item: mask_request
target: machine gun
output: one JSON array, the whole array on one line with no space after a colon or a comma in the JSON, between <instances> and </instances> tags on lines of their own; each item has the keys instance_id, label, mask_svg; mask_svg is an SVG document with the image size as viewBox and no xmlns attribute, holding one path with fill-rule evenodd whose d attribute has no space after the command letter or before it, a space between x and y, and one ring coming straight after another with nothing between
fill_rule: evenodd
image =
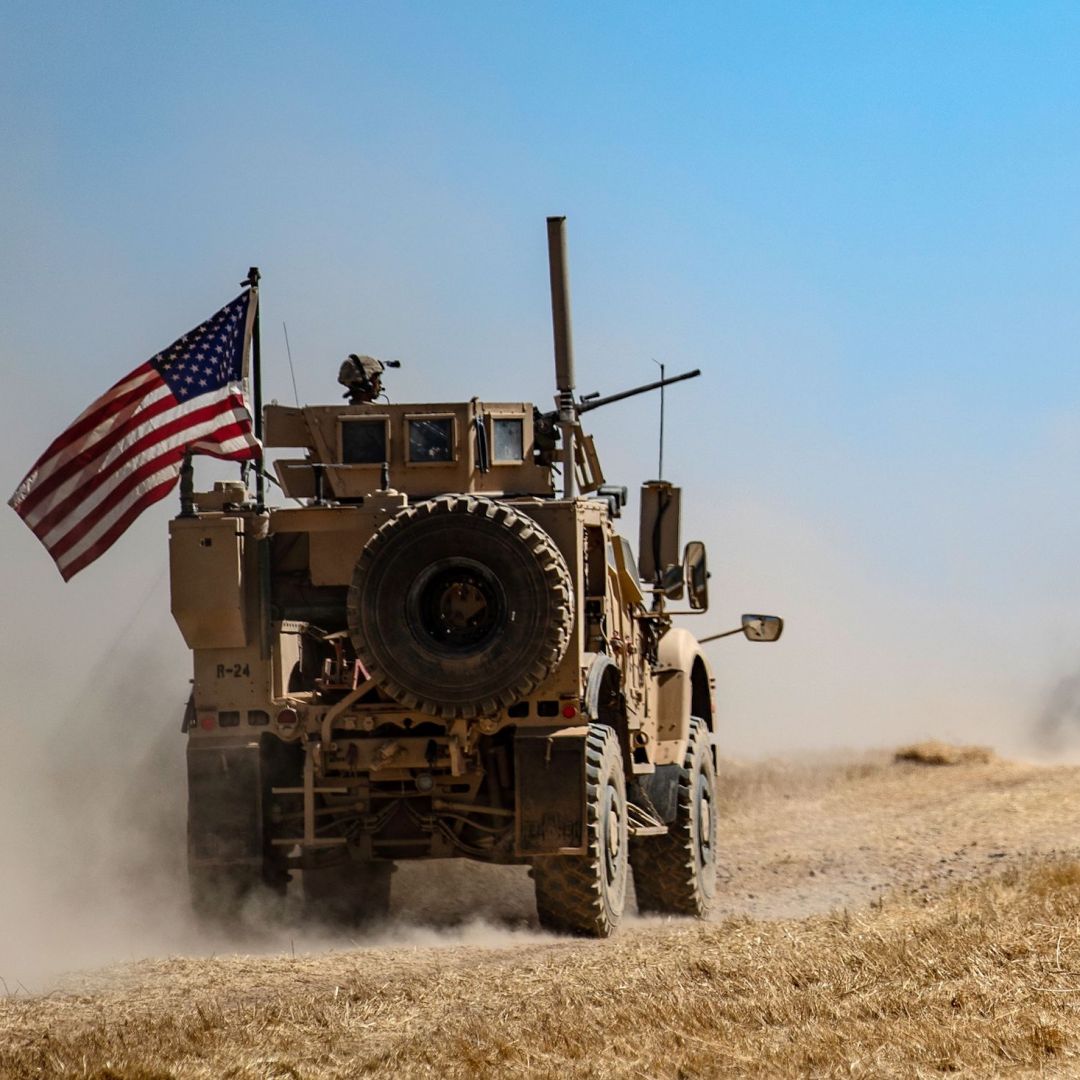
<instances>
[{"instance_id":1,"label":"machine gun","mask_svg":"<svg viewBox=\"0 0 1080 1080\"><path fill-rule=\"evenodd\" d=\"M597 408L610 404L644 393L663 388L669 385L697 377L701 375L700 368L671 377L665 378L604 397L599 396L599 392L581 396L577 405L577 411L579 415Z\"/></svg>"}]
</instances>

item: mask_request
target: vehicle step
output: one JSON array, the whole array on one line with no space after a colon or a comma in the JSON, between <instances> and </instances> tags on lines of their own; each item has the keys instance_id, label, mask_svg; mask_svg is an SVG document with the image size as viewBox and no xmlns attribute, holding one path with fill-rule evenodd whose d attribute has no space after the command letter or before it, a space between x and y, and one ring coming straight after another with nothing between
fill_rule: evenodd
<instances>
[{"instance_id":1,"label":"vehicle step","mask_svg":"<svg viewBox=\"0 0 1080 1080\"><path fill-rule=\"evenodd\" d=\"M628 832L631 837L639 837L664 835L668 833L668 826L648 810L635 803L628 803Z\"/></svg>"}]
</instances>

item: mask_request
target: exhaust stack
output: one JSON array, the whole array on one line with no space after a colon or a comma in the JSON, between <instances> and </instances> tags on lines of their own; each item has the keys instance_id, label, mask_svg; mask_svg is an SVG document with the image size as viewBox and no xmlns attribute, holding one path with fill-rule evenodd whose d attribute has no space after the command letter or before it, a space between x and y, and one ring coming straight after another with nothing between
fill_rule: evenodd
<instances>
[{"instance_id":1,"label":"exhaust stack","mask_svg":"<svg viewBox=\"0 0 1080 1080\"><path fill-rule=\"evenodd\" d=\"M575 454L574 437L578 419L574 396L575 382L567 261L566 216L552 216L547 218L547 227L554 341L558 414L563 443L563 498L572 498L575 494Z\"/></svg>"}]
</instances>

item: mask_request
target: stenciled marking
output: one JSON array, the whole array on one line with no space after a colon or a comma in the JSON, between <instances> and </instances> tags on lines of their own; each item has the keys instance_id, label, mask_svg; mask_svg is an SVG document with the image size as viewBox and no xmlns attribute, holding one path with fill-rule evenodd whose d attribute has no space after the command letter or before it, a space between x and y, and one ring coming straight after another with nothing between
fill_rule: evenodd
<instances>
[{"instance_id":1,"label":"stenciled marking","mask_svg":"<svg viewBox=\"0 0 1080 1080\"><path fill-rule=\"evenodd\" d=\"M223 664L218 664L216 668L216 677L220 679L229 677L234 678L250 677L250 664L235 663L231 665Z\"/></svg>"}]
</instances>

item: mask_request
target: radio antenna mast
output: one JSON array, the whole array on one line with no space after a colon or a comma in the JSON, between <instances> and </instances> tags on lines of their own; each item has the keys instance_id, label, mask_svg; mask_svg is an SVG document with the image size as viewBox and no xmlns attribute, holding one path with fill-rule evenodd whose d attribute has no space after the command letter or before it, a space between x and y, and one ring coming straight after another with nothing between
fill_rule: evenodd
<instances>
[{"instance_id":1,"label":"radio antenna mast","mask_svg":"<svg viewBox=\"0 0 1080 1080\"><path fill-rule=\"evenodd\" d=\"M659 389L660 389L660 413L659 436L659 453L658 472L657 479L662 481L663 467L664 435L665 403L665 374L666 366L664 363L658 362L653 357L653 362L660 368L661 378Z\"/></svg>"},{"instance_id":2,"label":"radio antenna mast","mask_svg":"<svg viewBox=\"0 0 1080 1080\"><path fill-rule=\"evenodd\" d=\"M294 391L294 397L297 408L300 407L295 377L295 374L287 330L287 325L283 320L283 328L286 345L292 383Z\"/></svg>"}]
</instances>

